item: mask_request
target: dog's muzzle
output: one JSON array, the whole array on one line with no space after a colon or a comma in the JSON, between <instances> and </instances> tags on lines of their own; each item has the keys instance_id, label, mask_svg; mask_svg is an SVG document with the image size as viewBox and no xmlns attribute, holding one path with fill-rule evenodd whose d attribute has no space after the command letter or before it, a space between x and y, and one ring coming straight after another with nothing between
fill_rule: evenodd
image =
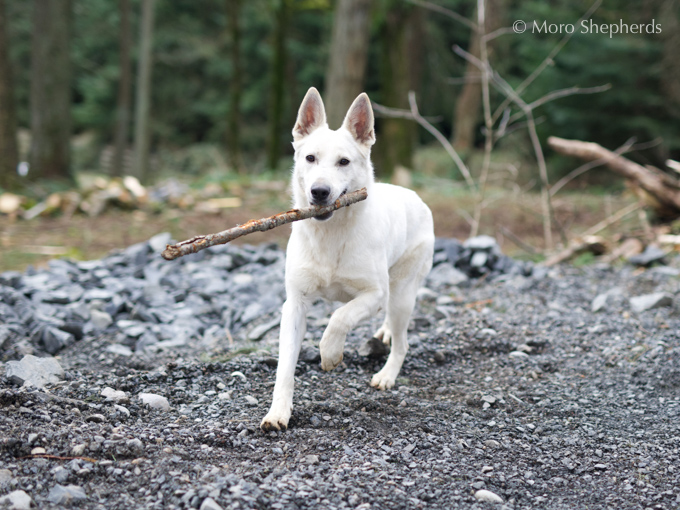
<instances>
[{"instance_id":1,"label":"dog's muzzle","mask_svg":"<svg viewBox=\"0 0 680 510\"><path fill-rule=\"evenodd\" d=\"M316 186L311 189L312 198L311 205L322 206L329 205L331 201L327 199L330 194L330 188L323 186ZM321 215L313 217L315 219L319 221L325 221L331 218L335 211L331 211L331 212ZM344 189L339 196L343 196L347 193L347 189ZM323 202L317 199L322 196L324 196Z\"/></svg>"}]
</instances>

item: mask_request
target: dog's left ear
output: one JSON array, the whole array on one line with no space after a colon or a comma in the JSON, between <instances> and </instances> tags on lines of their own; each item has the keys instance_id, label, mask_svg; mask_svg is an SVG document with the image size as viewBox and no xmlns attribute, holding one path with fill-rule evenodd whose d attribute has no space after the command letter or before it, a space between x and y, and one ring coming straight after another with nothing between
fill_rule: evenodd
<instances>
[{"instance_id":1,"label":"dog's left ear","mask_svg":"<svg viewBox=\"0 0 680 510\"><path fill-rule=\"evenodd\" d=\"M374 120L373 112L370 101L366 93L361 93L354 101L348 111L343 123L343 127L349 131L358 142L367 146L371 146L375 143Z\"/></svg>"}]
</instances>

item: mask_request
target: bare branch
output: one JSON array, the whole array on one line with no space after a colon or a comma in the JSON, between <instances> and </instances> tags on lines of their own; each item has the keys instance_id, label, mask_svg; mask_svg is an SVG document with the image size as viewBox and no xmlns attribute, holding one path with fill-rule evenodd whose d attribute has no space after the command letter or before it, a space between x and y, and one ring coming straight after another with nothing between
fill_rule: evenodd
<instances>
[{"instance_id":1,"label":"bare branch","mask_svg":"<svg viewBox=\"0 0 680 510\"><path fill-rule=\"evenodd\" d=\"M457 21L465 25L473 31L477 31L477 25L463 16L451 10L433 3L423 0L407 0L408 2L419 6L432 11L437 12Z\"/></svg>"},{"instance_id":2,"label":"bare branch","mask_svg":"<svg viewBox=\"0 0 680 510\"><path fill-rule=\"evenodd\" d=\"M521 95L526 88L543 72L546 67L552 63L554 58L568 42L576 31L571 32L573 33L566 33L555 46L548 55L536 69L515 89L518 95ZM592 14L598 9L602 2L602 0L596 0L588 10L578 21L575 25L579 25L583 21L589 19ZM508 97L506 100L501 103L494 114L494 120L498 118L498 117L510 102Z\"/></svg>"},{"instance_id":3,"label":"bare branch","mask_svg":"<svg viewBox=\"0 0 680 510\"><path fill-rule=\"evenodd\" d=\"M380 117L397 118L410 120L414 121L416 120L410 110L401 109L388 107L371 101L372 106L374 110ZM442 116L429 116L424 118L431 122L437 122L442 120Z\"/></svg>"},{"instance_id":4,"label":"bare branch","mask_svg":"<svg viewBox=\"0 0 680 510\"><path fill-rule=\"evenodd\" d=\"M219 244L224 244L244 235L259 231L263 232L280 226L284 224L319 216L329 213L341 208L366 199L367 195L366 187L362 189L343 195L332 204L325 206L313 206L301 209L297 209L256 220L251 220L244 224L215 234L201 235L173 245L167 245L161 255L167 260L173 260L182 256L200 251L211 246Z\"/></svg>"},{"instance_id":5,"label":"bare branch","mask_svg":"<svg viewBox=\"0 0 680 510\"><path fill-rule=\"evenodd\" d=\"M600 158L600 159L589 162L580 166L562 178L551 187L550 193L552 197L563 188L567 184L577 177L592 169L606 164L608 158ZM614 154L620 155L628 152L632 148L635 141L635 137L632 137L621 146L614 151Z\"/></svg>"},{"instance_id":6,"label":"bare branch","mask_svg":"<svg viewBox=\"0 0 680 510\"><path fill-rule=\"evenodd\" d=\"M467 167L446 137L424 118L419 113L414 91L409 91L408 95L409 103L414 120L434 136L442 145L452 159L453 159L470 188L475 188L475 183Z\"/></svg>"},{"instance_id":7,"label":"bare branch","mask_svg":"<svg viewBox=\"0 0 680 510\"><path fill-rule=\"evenodd\" d=\"M499 228L502 234L503 235L508 238L519 247L528 253L534 255L541 253L537 249L525 242L504 226L500 226Z\"/></svg>"},{"instance_id":8,"label":"bare branch","mask_svg":"<svg viewBox=\"0 0 680 510\"><path fill-rule=\"evenodd\" d=\"M603 92L611 89L611 84L605 84L605 85L587 88L573 87L554 91L529 104L532 109L534 109L548 102L564 97L580 94L591 94Z\"/></svg>"}]
</instances>

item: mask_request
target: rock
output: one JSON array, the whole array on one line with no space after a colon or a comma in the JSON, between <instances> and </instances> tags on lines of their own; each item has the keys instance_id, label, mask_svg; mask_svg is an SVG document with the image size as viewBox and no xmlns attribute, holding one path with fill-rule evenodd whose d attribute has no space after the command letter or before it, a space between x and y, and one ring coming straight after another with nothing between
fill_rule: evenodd
<instances>
[{"instance_id":1,"label":"rock","mask_svg":"<svg viewBox=\"0 0 680 510\"><path fill-rule=\"evenodd\" d=\"M320 361L320 352L318 348L314 346L308 345L302 347L299 357L300 360L309 363L314 363Z\"/></svg>"},{"instance_id":2,"label":"rock","mask_svg":"<svg viewBox=\"0 0 680 510\"><path fill-rule=\"evenodd\" d=\"M426 279L428 284L436 288L443 286L455 286L468 280L468 275L448 264L440 264L432 269Z\"/></svg>"},{"instance_id":3,"label":"rock","mask_svg":"<svg viewBox=\"0 0 680 510\"><path fill-rule=\"evenodd\" d=\"M62 466L58 466L52 470L53 474L55 481L56 481L61 484L65 483L70 475L69 471L65 468Z\"/></svg>"},{"instance_id":4,"label":"rock","mask_svg":"<svg viewBox=\"0 0 680 510\"><path fill-rule=\"evenodd\" d=\"M500 253L500 249L495 238L487 235L480 235L468 239L463 243L463 247L475 251L485 251L490 252L494 251Z\"/></svg>"},{"instance_id":5,"label":"rock","mask_svg":"<svg viewBox=\"0 0 680 510\"><path fill-rule=\"evenodd\" d=\"M10 338L11 334L11 330L6 326L0 325L0 350L2 350L7 342Z\"/></svg>"},{"instance_id":6,"label":"rock","mask_svg":"<svg viewBox=\"0 0 680 510\"><path fill-rule=\"evenodd\" d=\"M258 405L259 402L258 401L256 398L249 395L247 395L244 397L248 404L254 406Z\"/></svg>"},{"instance_id":7,"label":"rock","mask_svg":"<svg viewBox=\"0 0 680 510\"><path fill-rule=\"evenodd\" d=\"M157 409L163 411L170 411L170 406L168 400L163 396L151 393L139 393L138 398L145 404L154 409Z\"/></svg>"},{"instance_id":8,"label":"rock","mask_svg":"<svg viewBox=\"0 0 680 510\"><path fill-rule=\"evenodd\" d=\"M250 341L258 341L262 339L265 335L268 332L276 327L280 324L280 320L281 319L277 318L273 320L259 325L254 328L248 333L247 338Z\"/></svg>"},{"instance_id":9,"label":"rock","mask_svg":"<svg viewBox=\"0 0 680 510\"><path fill-rule=\"evenodd\" d=\"M643 267L648 267L656 262L662 263L666 253L658 247L654 245L648 245L643 252L637 255L634 255L628 258L628 261L632 264Z\"/></svg>"},{"instance_id":10,"label":"rock","mask_svg":"<svg viewBox=\"0 0 680 510\"><path fill-rule=\"evenodd\" d=\"M13 477L12 471L8 469L0 469L0 490L3 490L9 487L11 481Z\"/></svg>"},{"instance_id":11,"label":"rock","mask_svg":"<svg viewBox=\"0 0 680 510\"><path fill-rule=\"evenodd\" d=\"M69 506L73 503L77 503L87 499L86 494L80 486L73 485L63 486L57 483L49 492L47 498L51 502L58 505Z\"/></svg>"},{"instance_id":12,"label":"rock","mask_svg":"<svg viewBox=\"0 0 680 510\"><path fill-rule=\"evenodd\" d=\"M26 492L22 490L15 490L4 496L0 497L0 507L12 509L17 510L28 510L31 508L32 500L30 496Z\"/></svg>"},{"instance_id":13,"label":"rock","mask_svg":"<svg viewBox=\"0 0 680 510\"><path fill-rule=\"evenodd\" d=\"M46 449L43 447L36 447L31 449L31 455L42 455L46 454Z\"/></svg>"},{"instance_id":14,"label":"rock","mask_svg":"<svg viewBox=\"0 0 680 510\"><path fill-rule=\"evenodd\" d=\"M386 356L390 351L389 347L380 339L373 337L367 340L360 346L357 353L361 356L377 359Z\"/></svg>"},{"instance_id":15,"label":"rock","mask_svg":"<svg viewBox=\"0 0 680 510\"><path fill-rule=\"evenodd\" d=\"M475 492L474 497L478 500L483 502L498 503L502 503L503 499L496 494L488 490L484 489L480 489Z\"/></svg>"},{"instance_id":16,"label":"rock","mask_svg":"<svg viewBox=\"0 0 680 510\"><path fill-rule=\"evenodd\" d=\"M53 384L58 382L64 378L64 370L56 359L52 358L41 358L31 355L27 355L20 361L10 361L6 363L6 376L16 384L21 385L42 388L47 384Z\"/></svg>"},{"instance_id":17,"label":"rock","mask_svg":"<svg viewBox=\"0 0 680 510\"><path fill-rule=\"evenodd\" d=\"M110 326L113 322L111 315L106 312L94 309L92 309L90 313L91 315L90 319L93 325L96 329L101 330L105 329Z\"/></svg>"},{"instance_id":18,"label":"rock","mask_svg":"<svg viewBox=\"0 0 680 510\"><path fill-rule=\"evenodd\" d=\"M46 351L51 354L54 354L63 348L71 344L75 341L75 337L72 334L52 326L48 326L43 330L42 337L42 342Z\"/></svg>"},{"instance_id":19,"label":"rock","mask_svg":"<svg viewBox=\"0 0 680 510\"><path fill-rule=\"evenodd\" d=\"M484 267L487 263L489 257L488 253L481 251L474 253L470 260L470 266L478 268Z\"/></svg>"},{"instance_id":20,"label":"rock","mask_svg":"<svg viewBox=\"0 0 680 510\"><path fill-rule=\"evenodd\" d=\"M104 415L97 413L85 417L87 418L84 419L88 422L98 423L102 423L106 422L106 418Z\"/></svg>"},{"instance_id":21,"label":"rock","mask_svg":"<svg viewBox=\"0 0 680 510\"><path fill-rule=\"evenodd\" d=\"M637 313L656 308L665 307L669 307L673 305L673 295L669 293L660 292L651 294L643 295L630 298L631 309Z\"/></svg>"},{"instance_id":22,"label":"rock","mask_svg":"<svg viewBox=\"0 0 680 510\"><path fill-rule=\"evenodd\" d=\"M319 458L317 455L309 454L311 455L306 455L304 458L304 462L307 464L312 465L319 464Z\"/></svg>"},{"instance_id":23,"label":"rock","mask_svg":"<svg viewBox=\"0 0 680 510\"><path fill-rule=\"evenodd\" d=\"M199 510L223 510L221 506L214 501L211 497L207 497L202 502Z\"/></svg>"},{"instance_id":24,"label":"rock","mask_svg":"<svg viewBox=\"0 0 680 510\"><path fill-rule=\"evenodd\" d=\"M126 402L130 401L127 395L124 391L117 390L113 390L115 389L109 387L105 387L101 392L101 396L105 397L108 401L112 401L117 403Z\"/></svg>"},{"instance_id":25,"label":"rock","mask_svg":"<svg viewBox=\"0 0 680 510\"><path fill-rule=\"evenodd\" d=\"M129 357L133 355L132 350L128 347L124 345L120 344L111 344L106 347L106 351L110 353L122 356Z\"/></svg>"},{"instance_id":26,"label":"rock","mask_svg":"<svg viewBox=\"0 0 680 510\"><path fill-rule=\"evenodd\" d=\"M591 304L591 312L596 313L605 308L606 305L609 298L610 297L608 293L604 293L596 296L593 300Z\"/></svg>"}]
</instances>

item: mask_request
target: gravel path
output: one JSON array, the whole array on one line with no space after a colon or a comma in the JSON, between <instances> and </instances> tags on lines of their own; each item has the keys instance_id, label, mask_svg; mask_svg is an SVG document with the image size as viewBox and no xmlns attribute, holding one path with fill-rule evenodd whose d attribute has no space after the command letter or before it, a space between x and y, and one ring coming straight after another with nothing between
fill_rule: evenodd
<instances>
[{"instance_id":1,"label":"gravel path","mask_svg":"<svg viewBox=\"0 0 680 510\"><path fill-rule=\"evenodd\" d=\"M286 509L385 508L624 509L680 507L680 298L680 258L670 258L669 265L645 269L623 266L561 267L548 271L517 264L489 252L487 268L457 263L459 274L447 258L458 246L439 241L439 264L420 295L409 338L411 348L395 390L380 392L367 385L384 360L377 351L366 355L365 342L381 323L379 316L349 336L343 363L332 373L320 371L317 346L332 307L321 302L310 312L309 329L296 375L296 405L288 432L263 434L257 426L269 407L276 363L277 322L282 295L283 254L272 247L226 248L167 267L148 254L164 243L165 237L98 261L82 263L54 262L49 271L0 275L0 352L7 375L0 379L0 500L42 508L117 508ZM44 373L49 367L29 367L33 374L20 375L15 360L52 352L64 371L40 388L18 385L22 377ZM469 263L475 253L461 253Z\"/></svg>"}]
</instances>

